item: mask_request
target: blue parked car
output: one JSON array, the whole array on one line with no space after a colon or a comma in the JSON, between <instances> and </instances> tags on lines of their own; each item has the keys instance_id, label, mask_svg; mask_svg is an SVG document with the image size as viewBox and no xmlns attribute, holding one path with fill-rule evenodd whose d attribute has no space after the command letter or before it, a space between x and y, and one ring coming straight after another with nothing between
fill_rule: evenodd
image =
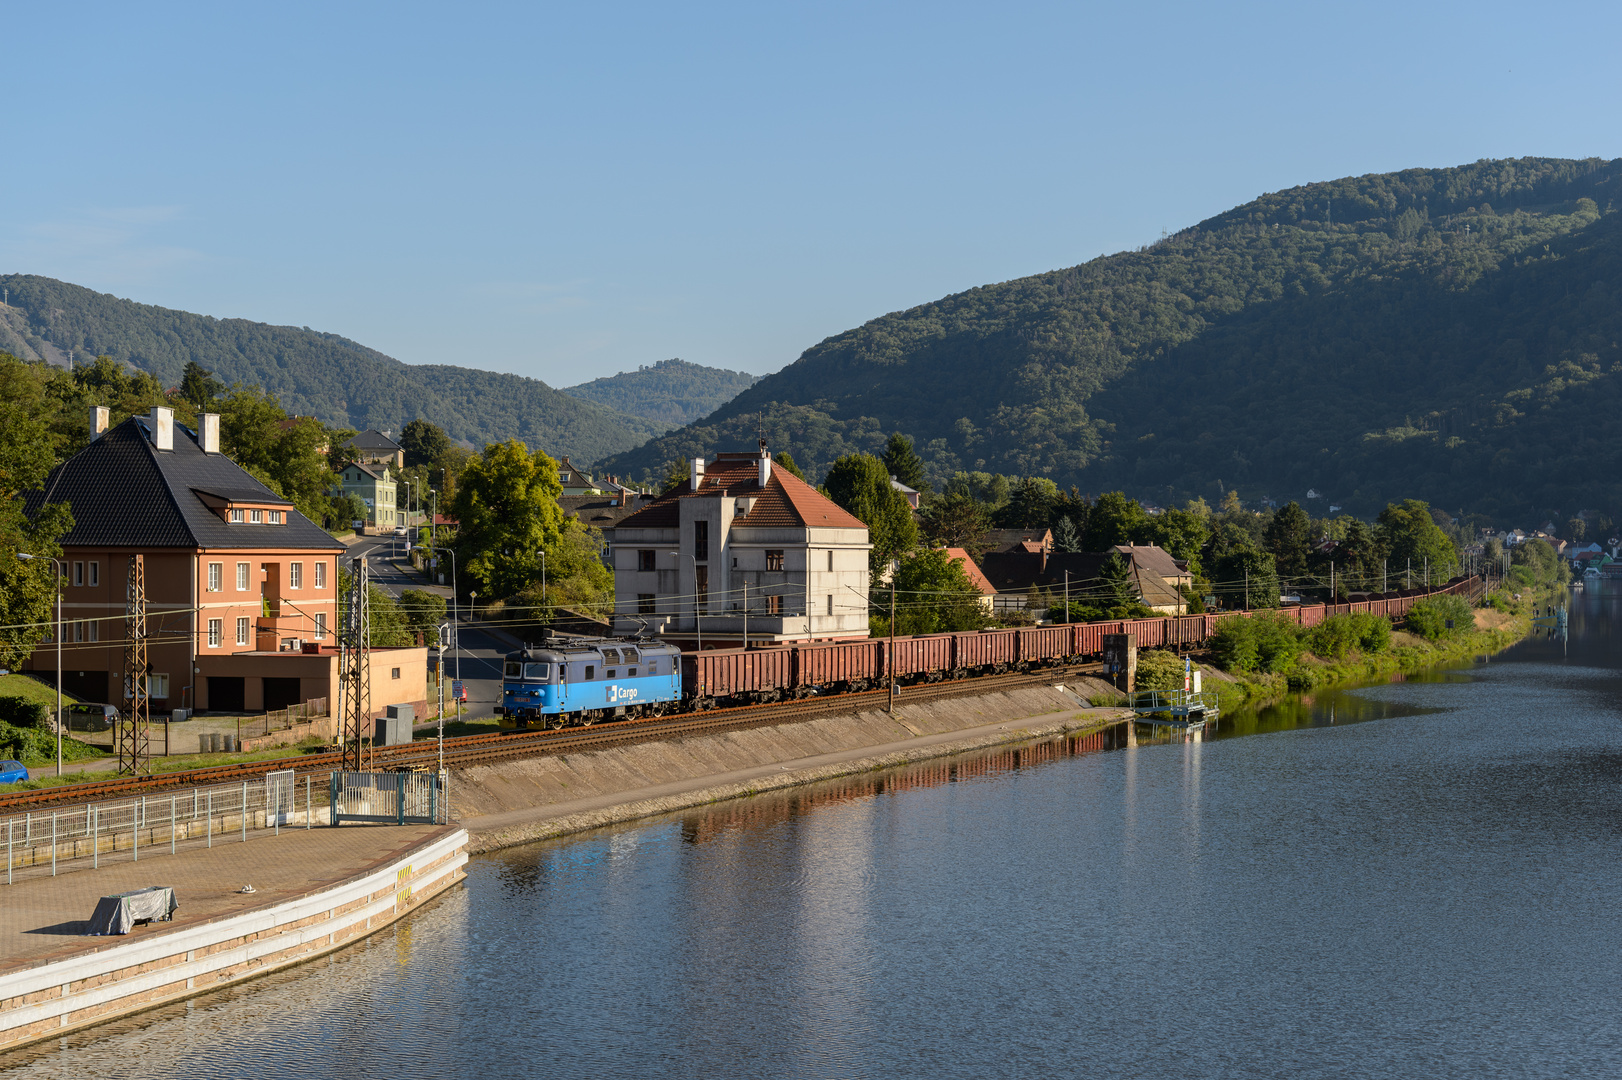
<instances>
[{"instance_id":1,"label":"blue parked car","mask_svg":"<svg viewBox=\"0 0 1622 1080\"><path fill-rule=\"evenodd\" d=\"M28 779L28 770L17 760L0 760L0 784L14 783Z\"/></svg>"}]
</instances>

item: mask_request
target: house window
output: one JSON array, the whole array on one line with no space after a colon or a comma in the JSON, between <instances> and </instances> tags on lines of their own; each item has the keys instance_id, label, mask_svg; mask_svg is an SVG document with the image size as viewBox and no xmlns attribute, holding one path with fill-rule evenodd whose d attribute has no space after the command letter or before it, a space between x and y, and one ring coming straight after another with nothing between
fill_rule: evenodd
<instances>
[{"instance_id":1,"label":"house window","mask_svg":"<svg viewBox=\"0 0 1622 1080\"><path fill-rule=\"evenodd\" d=\"M84 586L85 564L81 561L77 561L73 563L72 585L77 586Z\"/></svg>"},{"instance_id":2,"label":"house window","mask_svg":"<svg viewBox=\"0 0 1622 1080\"><path fill-rule=\"evenodd\" d=\"M768 550L765 552L766 564L767 571L783 571L785 568L784 550Z\"/></svg>"},{"instance_id":3,"label":"house window","mask_svg":"<svg viewBox=\"0 0 1622 1080\"><path fill-rule=\"evenodd\" d=\"M83 621L76 621L72 623L72 631L71 640L75 642L82 642L84 639L85 625Z\"/></svg>"},{"instance_id":4,"label":"house window","mask_svg":"<svg viewBox=\"0 0 1622 1080\"><path fill-rule=\"evenodd\" d=\"M263 511L256 509L250 511L250 523L263 523Z\"/></svg>"},{"instance_id":5,"label":"house window","mask_svg":"<svg viewBox=\"0 0 1622 1080\"><path fill-rule=\"evenodd\" d=\"M212 592L222 591L223 564L218 562L212 562L208 564L207 577L207 591Z\"/></svg>"},{"instance_id":6,"label":"house window","mask_svg":"<svg viewBox=\"0 0 1622 1080\"><path fill-rule=\"evenodd\" d=\"M238 617L236 620L236 644L240 646L245 646L249 644L250 623L250 619L246 617Z\"/></svg>"},{"instance_id":7,"label":"house window","mask_svg":"<svg viewBox=\"0 0 1622 1080\"><path fill-rule=\"evenodd\" d=\"M236 565L236 591L248 591L249 583L250 564L246 562L238 562Z\"/></svg>"},{"instance_id":8,"label":"house window","mask_svg":"<svg viewBox=\"0 0 1622 1080\"><path fill-rule=\"evenodd\" d=\"M221 647L223 630L222 619L208 619L207 626L207 643L210 648Z\"/></svg>"},{"instance_id":9,"label":"house window","mask_svg":"<svg viewBox=\"0 0 1622 1080\"><path fill-rule=\"evenodd\" d=\"M169 695L169 675L153 673L145 676L147 697L157 699L166 699Z\"/></svg>"},{"instance_id":10,"label":"house window","mask_svg":"<svg viewBox=\"0 0 1622 1080\"><path fill-rule=\"evenodd\" d=\"M637 595L637 610L639 615L653 615L656 613L655 608L655 594L644 594Z\"/></svg>"},{"instance_id":11,"label":"house window","mask_svg":"<svg viewBox=\"0 0 1622 1080\"><path fill-rule=\"evenodd\" d=\"M826 613L830 618L834 613L834 598L832 594L829 594L826 599Z\"/></svg>"},{"instance_id":12,"label":"house window","mask_svg":"<svg viewBox=\"0 0 1622 1080\"><path fill-rule=\"evenodd\" d=\"M244 520L244 511L241 509L231 509L229 512L229 521L233 523L242 523Z\"/></svg>"},{"instance_id":13,"label":"house window","mask_svg":"<svg viewBox=\"0 0 1622 1080\"><path fill-rule=\"evenodd\" d=\"M314 615L314 637L318 640L325 639L327 632L326 617L326 613L319 612Z\"/></svg>"},{"instance_id":14,"label":"house window","mask_svg":"<svg viewBox=\"0 0 1622 1080\"><path fill-rule=\"evenodd\" d=\"M271 524L282 524L283 513L280 511L268 511L268 522Z\"/></svg>"},{"instance_id":15,"label":"house window","mask_svg":"<svg viewBox=\"0 0 1622 1080\"><path fill-rule=\"evenodd\" d=\"M289 585L290 589L303 589L303 562L293 562L290 564L289 579Z\"/></svg>"},{"instance_id":16,"label":"house window","mask_svg":"<svg viewBox=\"0 0 1622 1080\"><path fill-rule=\"evenodd\" d=\"M695 574L697 601L700 607L707 607L708 591L708 566L697 566Z\"/></svg>"},{"instance_id":17,"label":"house window","mask_svg":"<svg viewBox=\"0 0 1622 1080\"><path fill-rule=\"evenodd\" d=\"M88 621L88 640L96 643L99 639L99 622L95 620Z\"/></svg>"},{"instance_id":18,"label":"house window","mask_svg":"<svg viewBox=\"0 0 1622 1080\"><path fill-rule=\"evenodd\" d=\"M830 549L827 553L828 571L831 572L834 570L834 552Z\"/></svg>"},{"instance_id":19,"label":"house window","mask_svg":"<svg viewBox=\"0 0 1622 1080\"><path fill-rule=\"evenodd\" d=\"M696 561L707 561L709 553L708 542L709 538L708 531L708 521L697 521L693 522L694 530L694 557Z\"/></svg>"},{"instance_id":20,"label":"house window","mask_svg":"<svg viewBox=\"0 0 1622 1080\"><path fill-rule=\"evenodd\" d=\"M401 668L397 667L391 668L391 680L399 680L401 677Z\"/></svg>"},{"instance_id":21,"label":"house window","mask_svg":"<svg viewBox=\"0 0 1622 1080\"><path fill-rule=\"evenodd\" d=\"M656 570L656 552L652 550L641 550L637 551L638 563L637 567L639 571L652 571Z\"/></svg>"},{"instance_id":22,"label":"house window","mask_svg":"<svg viewBox=\"0 0 1622 1080\"><path fill-rule=\"evenodd\" d=\"M99 561L92 561L88 563L89 585L93 587L99 585Z\"/></svg>"},{"instance_id":23,"label":"house window","mask_svg":"<svg viewBox=\"0 0 1622 1080\"><path fill-rule=\"evenodd\" d=\"M766 609L768 614L773 615L782 615L782 597L778 595L768 595L766 599Z\"/></svg>"},{"instance_id":24,"label":"house window","mask_svg":"<svg viewBox=\"0 0 1622 1080\"><path fill-rule=\"evenodd\" d=\"M323 562L318 562L314 564L314 587L317 589L323 589L327 587L327 581L326 564Z\"/></svg>"}]
</instances>

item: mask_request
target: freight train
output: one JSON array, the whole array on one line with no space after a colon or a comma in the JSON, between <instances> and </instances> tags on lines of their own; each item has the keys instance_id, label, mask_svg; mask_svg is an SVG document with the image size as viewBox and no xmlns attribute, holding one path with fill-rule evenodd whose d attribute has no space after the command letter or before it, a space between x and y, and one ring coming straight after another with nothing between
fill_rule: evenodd
<instances>
[{"instance_id":1,"label":"freight train","mask_svg":"<svg viewBox=\"0 0 1622 1080\"><path fill-rule=\"evenodd\" d=\"M883 685L893 674L898 686L1030 670L1098 658L1105 635L1130 634L1139 648L1191 648L1205 643L1223 619L1246 617L1256 612L1225 612L1197 615L1050 625L886 638L684 652L658 640L561 637L508 654L504 667L501 727L511 729L588 724L604 718L650 716L864 690ZM1332 615L1368 612L1401 619L1419 598L1446 593L1472 594L1480 587L1478 578L1459 578L1435 590L1409 590L1346 603L1279 608L1281 614L1307 628Z\"/></svg>"}]
</instances>

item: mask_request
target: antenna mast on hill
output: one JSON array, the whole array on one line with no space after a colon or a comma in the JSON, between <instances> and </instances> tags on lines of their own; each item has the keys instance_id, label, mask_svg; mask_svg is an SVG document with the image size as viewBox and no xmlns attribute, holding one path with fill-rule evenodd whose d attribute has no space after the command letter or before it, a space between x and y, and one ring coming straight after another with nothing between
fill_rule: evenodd
<instances>
[{"instance_id":1,"label":"antenna mast on hill","mask_svg":"<svg viewBox=\"0 0 1622 1080\"><path fill-rule=\"evenodd\" d=\"M146 768L149 758L149 705L146 600L144 584L144 557L140 554L130 555L127 576L124 664L125 694L130 703L128 717L119 723L117 736L118 770L121 775L137 775Z\"/></svg>"}]
</instances>

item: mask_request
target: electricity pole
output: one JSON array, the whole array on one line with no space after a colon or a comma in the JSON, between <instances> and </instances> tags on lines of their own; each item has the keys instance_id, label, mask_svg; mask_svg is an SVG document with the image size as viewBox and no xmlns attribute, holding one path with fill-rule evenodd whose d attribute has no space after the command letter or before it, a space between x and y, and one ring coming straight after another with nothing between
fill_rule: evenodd
<instances>
[{"instance_id":1,"label":"electricity pole","mask_svg":"<svg viewBox=\"0 0 1622 1080\"><path fill-rule=\"evenodd\" d=\"M130 555L127 579L126 601L124 670L127 696L130 702L130 712L126 723L120 723L118 731L118 770L121 775L137 775L146 767L149 755L149 705L147 679L148 669L146 603L144 580L144 555Z\"/></svg>"}]
</instances>

